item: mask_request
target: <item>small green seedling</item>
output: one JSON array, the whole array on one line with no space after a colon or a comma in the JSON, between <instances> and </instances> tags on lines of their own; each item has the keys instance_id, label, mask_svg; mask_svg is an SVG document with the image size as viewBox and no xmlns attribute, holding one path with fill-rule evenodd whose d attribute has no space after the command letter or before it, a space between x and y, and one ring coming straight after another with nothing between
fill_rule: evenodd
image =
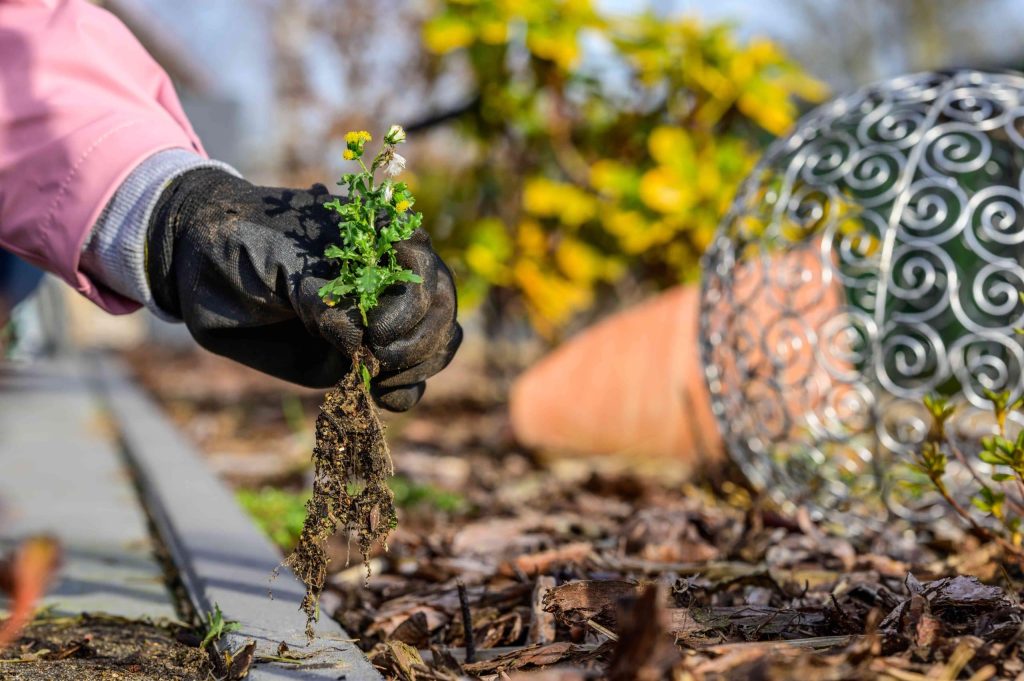
<instances>
[{"instance_id":1,"label":"small green seedling","mask_svg":"<svg viewBox=\"0 0 1024 681\"><path fill-rule=\"evenodd\" d=\"M225 620L219 605L215 603L213 612L208 612L205 616L205 634L200 646L203 649L213 642L219 641L224 634L240 630L241 625L237 621Z\"/></svg>"},{"instance_id":2,"label":"small green seedling","mask_svg":"<svg viewBox=\"0 0 1024 681\"><path fill-rule=\"evenodd\" d=\"M320 289L319 294L328 305L335 305L346 296L355 300L365 326L368 322L366 313L378 305L380 292L396 283L421 283L421 277L397 263L394 244L409 238L422 223L423 214L410 212L415 200L405 183L393 180L405 167L405 159L396 152L396 146L406 140L406 133L399 125L392 125L385 137L383 146L368 168L364 162L365 146L372 138L367 131L347 132L344 159L359 163L362 172L344 174L338 184L348 188L348 202L335 199L324 205L338 215L341 244L328 246L325 257L340 263L339 275ZM379 169L386 178L378 184L375 177Z\"/></svg>"},{"instance_id":3,"label":"small green seedling","mask_svg":"<svg viewBox=\"0 0 1024 681\"><path fill-rule=\"evenodd\" d=\"M1021 532L1024 510L1020 500L1024 497L1024 430L1018 432L1014 438L1007 437L1007 420L1009 415L1024 408L1024 398L1014 399L1009 391L999 392L984 388L984 395L990 402L997 433L981 438L977 459L989 466L985 471L975 471L971 461L947 432L947 423L956 409L946 398L934 395L924 397L924 405L932 419L926 439L922 442L915 458L914 468L925 475L948 506L970 526L975 533L998 544L1008 556L1024 563L1024 536ZM946 485L945 478L950 460L947 451L969 471L975 488L970 500L972 507L991 521L983 525ZM1013 488L1016 498L1008 497L1006 492Z\"/></svg>"}]
</instances>

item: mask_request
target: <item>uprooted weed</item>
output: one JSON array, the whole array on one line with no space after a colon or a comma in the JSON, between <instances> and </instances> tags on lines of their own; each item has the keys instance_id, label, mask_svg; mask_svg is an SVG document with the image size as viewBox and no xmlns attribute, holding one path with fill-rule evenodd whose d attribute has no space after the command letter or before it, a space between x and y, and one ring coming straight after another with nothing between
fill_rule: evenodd
<instances>
[{"instance_id":1,"label":"uprooted weed","mask_svg":"<svg viewBox=\"0 0 1024 681\"><path fill-rule=\"evenodd\" d=\"M327 579L328 564L327 541L341 528L347 533L350 541L355 538L369 577L369 553L375 542L384 540L397 523L394 495L387 482L395 472L381 422L361 374L362 365L375 374L377 367L375 360L363 350L353 358L352 368L335 387L326 394L317 419L315 433L313 494L306 506L307 516L296 547L284 562L307 587L302 607L307 616L307 635L313 637L313 626L319 613L319 599Z\"/></svg>"}]
</instances>

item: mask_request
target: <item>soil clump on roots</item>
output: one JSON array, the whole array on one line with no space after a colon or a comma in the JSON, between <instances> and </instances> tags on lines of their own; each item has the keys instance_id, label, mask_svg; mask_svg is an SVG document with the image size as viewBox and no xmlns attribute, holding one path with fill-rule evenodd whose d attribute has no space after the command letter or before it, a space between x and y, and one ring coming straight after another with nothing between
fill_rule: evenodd
<instances>
[{"instance_id":1,"label":"soil clump on roots","mask_svg":"<svg viewBox=\"0 0 1024 681\"><path fill-rule=\"evenodd\" d=\"M325 396L316 422L313 456L314 474L312 496L306 506L306 519L296 547L285 563L307 587L302 607L307 616L307 635L313 637L313 626L318 616L320 596L324 589L328 572L327 540L341 529L356 541L369 577L369 553L376 540L383 542L398 523L393 494L387 482L395 472L382 425L363 376L364 369L374 376L379 365L369 352L361 350L353 357L352 368Z\"/></svg>"}]
</instances>

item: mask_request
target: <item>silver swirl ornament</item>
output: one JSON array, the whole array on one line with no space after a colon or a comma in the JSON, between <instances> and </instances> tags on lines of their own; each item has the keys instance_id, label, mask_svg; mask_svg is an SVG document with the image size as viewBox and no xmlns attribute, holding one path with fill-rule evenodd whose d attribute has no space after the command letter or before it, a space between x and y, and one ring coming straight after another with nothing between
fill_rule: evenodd
<instances>
[{"instance_id":1,"label":"silver swirl ornament","mask_svg":"<svg viewBox=\"0 0 1024 681\"><path fill-rule=\"evenodd\" d=\"M939 506L933 498L902 497L895 480L927 432L927 413L920 400L928 393L944 394L963 406L956 419L957 437L977 429L989 404L986 391L1021 393L1024 347L1014 329L1024 324L1024 173L1024 76L962 71L900 76L827 103L800 119L792 134L773 143L740 190L706 257L701 310L702 349L714 411L731 454L752 481L785 505L805 503L820 511L857 508L855 501L873 496L897 513L931 517Z\"/></svg>"}]
</instances>

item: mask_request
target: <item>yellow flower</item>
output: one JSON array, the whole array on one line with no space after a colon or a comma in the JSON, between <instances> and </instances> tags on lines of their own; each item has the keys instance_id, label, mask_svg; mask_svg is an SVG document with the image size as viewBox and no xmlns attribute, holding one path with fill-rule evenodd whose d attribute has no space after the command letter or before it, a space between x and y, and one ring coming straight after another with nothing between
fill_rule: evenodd
<instances>
[{"instance_id":1,"label":"yellow flower","mask_svg":"<svg viewBox=\"0 0 1024 681\"><path fill-rule=\"evenodd\" d=\"M408 210L411 206L411 202L404 199L397 202L395 208L397 212L402 213Z\"/></svg>"},{"instance_id":2,"label":"yellow flower","mask_svg":"<svg viewBox=\"0 0 1024 681\"><path fill-rule=\"evenodd\" d=\"M362 130L364 131L351 131L345 134L345 140L348 145L363 145L372 140L372 137L368 131Z\"/></svg>"},{"instance_id":3,"label":"yellow flower","mask_svg":"<svg viewBox=\"0 0 1024 681\"><path fill-rule=\"evenodd\" d=\"M355 160L357 157L355 152L350 149L345 149L343 153L343 158L346 160Z\"/></svg>"}]
</instances>

